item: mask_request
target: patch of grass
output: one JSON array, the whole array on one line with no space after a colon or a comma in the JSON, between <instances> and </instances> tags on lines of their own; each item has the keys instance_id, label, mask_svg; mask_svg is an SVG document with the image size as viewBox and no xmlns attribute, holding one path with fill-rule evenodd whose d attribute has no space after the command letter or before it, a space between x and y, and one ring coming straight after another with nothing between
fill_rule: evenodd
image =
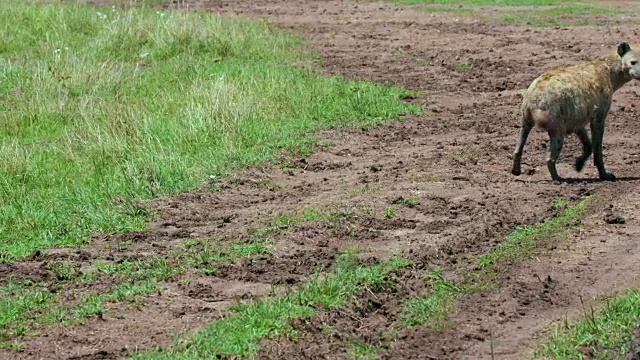
<instances>
[{"instance_id":1,"label":"patch of grass","mask_svg":"<svg viewBox=\"0 0 640 360\"><path fill-rule=\"evenodd\" d=\"M457 63L456 67L462 69L472 70L476 68L471 64L464 62L460 62L462 63Z\"/></svg>"},{"instance_id":2,"label":"patch of grass","mask_svg":"<svg viewBox=\"0 0 640 360\"><path fill-rule=\"evenodd\" d=\"M355 359L370 360L377 359L377 353L376 348L372 345L363 341L356 339L348 341L351 349L348 354Z\"/></svg>"},{"instance_id":3,"label":"patch of grass","mask_svg":"<svg viewBox=\"0 0 640 360\"><path fill-rule=\"evenodd\" d=\"M477 289L479 285L466 287L457 285L451 281L445 279L440 269L432 269L427 274L427 282L430 288L429 294L407 300L403 308L403 321L407 326L424 325L435 328L442 327L447 316L453 309L453 304L455 300L465 294Z\"/></svg>"},{"instance_id":4,"label":"patch of grass","mask_svg":"<svg viewBox=\"0 0 640 360\"><path fill-rule=\"evenodd\" d=\"M528 257L530 252L534 247L536 241L560 236L560 235L569 231L569 227L577 224L581 221L581 216L588 208L592 196L588 196L572 206L567 206L561 214L533 226L528 226L518 227L506 237L506 241L498 245L497 249L481 257L477 263L481 268L485 268L495 264L507 261L516 261Z\"/></svg>"},{"instance_id":5,"label":"patch of grass","mask_svg":"<svg viewBox=\"0 0 640 360\"><path fill-rule=\"evenodd\" d=\"M432 6L434 7L421 7L417 10L428 12L445 12L464 13L473 13L474 9L470 8L460 7L439 7Z\"/></svg>"},{"instance_id":6,"label":"patch of grass","mask_svg":"<svg viewBox=\"0 0 640 360\"><path fill-rule=\"evenodd\" d=\"M0 339L0 349L4 349L15 352L21 352L25 350L25 345L24 343L17 340L11 341L1 341Z\"/></svg>"},{"instance_id":7,"label":"patch of grass","mask_svg":"<svg viewBox=\"0 0 640 360\"><path fill-rule=\"evenodd\" d=\"M359 216L370 216L371 208L341 208L337 206L330 206L325 208L309 207L280 214L273 217L266 226L254 230L253 236L259 239L268 236L272 236L286 234L290 232L297 226L304 223L312 222L316 222L336 224L343 224L346 220L355 218Z\"/></svg>"},{"instance_id":8,"label":"patch of grass","mask_svg":"<svg viewBox=\"0 0 640 360\"><path fill-rule=\"evenodd\" d=\"M184 11L165 13L143 8L103 9L81 4L43 4L32 1L12 1L3 3L0 32L0 91L3 95L3 116L0 126L0 261L7 261L49 247L83 243L91 232L142 229L152 214L136 201L187 190L206 182L211 175L223 175L239 167L273 159L281 150L308 151L314 140L307 135L311 130L327 126L374 125L420 109L399 100L406 90L332 77L323 77L305 65L313 56L300 51L301 40L264 22L229 18L204 12Z\"/></svg>"},{"instance_id":9,"label":"patch of grass","mask_svg":"<svg viewBox=\"0 0 640 360\"><path fill-rule=\"evenodd\" d=\"M632 350L636 351L639 349L630 349L630 343L635 337L635 330L640 324L640 289L632 289L612 299L608 299L604 305L596 311L592 309L588 312L585 308L585 318L573 324L566 322L557 327L551 339L537 349L534 355L538 358L553 359L584 358L584 348L591 350L593 355L589 359L623 359Z\"/></svg>"},{"instance_id":10,"label":"patch of grass","mask_svg":"<svg viewBox=\"0 0 640 360\"><path fill-rule=\"evenodd\" d=\"M271 244L272 240L269 238L260 238L255 236L249 241L244 243L232 244L222 244L220 240L216 239L194 241L188 240L183 243L183 246L186 251L181 252L176 255L184 265L183 266L193 267L207 273L215 273L215 265L218 263L229 262L241 257L249 257L260 254L265 254L270 253L272 248Z\"/></svg>"},{"instance_id":11,"label":"patch of grass","mask_svg":"<svg viewBox=\"0 0 640 360\"><path fill-rule=\"evenodd\" d=\"M384 214L385 217L390 219L396 216L396 211L394 208L390 207L389 207L385 209Z\"/></svg>"},{"instance_id":12,"label":"patch of grass","mask_svg":"<svg viewBox=\"0 0 640 360\"><path fill-rule=\"evenodd\" d=\"M588 196L570 207L568 201L561 199L555 199L554 204L558 206L564 206L565 210L559 215L536 225L532 227L519 227L507 236L507 241L499 245L497 249L486 255L481 257L478 263L480 270L471 271L463 275L463 280L458 284L444 278L442 272L438 269L431 270L427 275L428 293L423 296L407 299L404 304L402 320L405 326L423 325L437 329L445 326L448 315L454 311L454 304L457 299L470 293L481 290L495 288L497 284L482 281L481 278L495 275L495 271L491 266L507 261L516 261L529 256L537 241L544 239L556 237L564 232L569 231L570 226L578 224L582 215L588 208L592 197Z\"/></svg>"},{"instance_id":13,"label":"patch of grass","mask_svg":"<svg viewBox=\"0 0 640 360\"><path fill-rule=\"evenodd\" d=\"M143 281L127 281L119 285L112 291L100 293L91 292L80 295L79 301L74 304L63 303L60 297L44 289L34 288L23 288L0 299L0 341L24 336L36 326L58 323L73 324L94 316L101 317L109 310L105 303L126 301L136 304L142 304L142 300L138 297L158 290L156 279L147 279Z\"/></svg>"},{"instance_id":14,"label":"patch of grass","mask_svg":"<svg viewBox=\"0 0 640 360\"><path fill-rule=\"evenodd\" d=\"M14 336L22 336L36 325L45 325L55 323L74 323L93 316L102 317L108 310L104 303L127 301L138 304L143 301L138 297L158 290L157 282L170 280L183 272L184 267L179 264L173 264L162 258L151 258L140 260L126 260L117 263L109 262L94 262L95 272L82 272L69 262L51 262L47 266L56 276L58 281L78 280L82 282L91 282L101 276L107 276L119 284L111 291L98 293L94 292L81 293L77 302L73 303L66 303L62 301L57 291L52 291L55 287L45 283L10 284L0 288L0 341L10 339Z\"/></svg>"},{"instance_id":15,"label":"patch of grass","mask_svg":"<svg viewBox=\"0 0 640 360\"><path fill-rule=\"evenodd\" d=\"M45 268L53 272L57 280L61 281L70 280L77 278L83 274L75 266L72 262L64 261L55 261L47 263Z\"/></svg>"},{"instance_id":16,"label":"patch of grass","mask_svg":"<svg viewBox=\"0 0 640 360\"><path fill-rule=\"evenodd\" d=\"M338 253L341 255L353 256L359 254L365 253L371 250L368 248L357 246L344 246Z\"/></svg>"},{"instance_id":17,"label":"patch of grass","mask_svg":"<svg viewBox=\"0 0 640 360\"><path fill-rule=\"evenodd\" d=\"M404 5L430 4L469 5L484 5L507 6L534 6L553 5L576 2L574 0L390 0L388 1Z\"/></svg>"},{"instance_id":18,"label":"patch of grass","mask_svg":"<svg viewBox=\"0 0 640 360\"><path fill-rule=\"evenodd\" d=\"M235 245L234 248L234 254L244 257L250 257L254 255L261 254L268 254L271 250L271 245L269 245L269 240L264 241L255 241L247 243Z\"/></svg>"},{"instance_id":19,"label":"patch of grass","mask_svg":"<svg viewBox=\"0 0 640 360\"><path fill-rule=\"evenodd\" d=\"M459 298L472 292L494 287L496 285L490 283L478 282L466 284L456 284L449 280L445 279L440 269L433 269L428 272L426 281L430 289L428 294L406 300L402 310L404 314L402 318L404 324L410 327L418 325L425 325L429 327L437 329L444 326L448 316L454 309L454 302Z\"/></svg>"},{"instance_id":20,"label":"patch of grass","mask_svg":"<svg viewBox=\"0 0 640 360\"><path fill-rule=\"evenodd\" d=\"M381 194L385 189L385 187L378 185L373 185L367 184L361 187L355 187L345 190L345 197L349 198L365 194L370 195L374 195Z\"/></svg>"},{"instance_id":21,"label":"patch of grass","mask_svg":"<svg viewBox=\"0 0 640 360\"><path fill-rule=\"evenodd\" d=\"M516 22L527 23L533 26L539 27L560 26L568 26L572 25L576 26L589 25L592 23L590 19L580 18L585 15L608 14L617 14L627 12L618 8L590 5L569 5L546 9L527 10L518 12L512 11L506 12L497 20L505 22Z\"/></svg>"},{"instance_id":22,"label":"patch of grass","mask_svg":"<svg viewBox=\"0 0 640 360\"><path fill-rule=\"evenodd\" d=\"M281 234L286 233L296 226L304 222L323 221L327 221L331 216L331 212L326 209L321 209L314 207L306 207L302 209L276 215L272 218L267 226L254 231L254 236L261 237L271 234Z\"/></svg>"},{"instance_id":23,"label":"patch of grass","mask_svg":"<svg viewBox=\"0 0 640 360\"><path fill-rule=\"evenodd\" d=\"M569 204L568 200L563 198L556 198L551 202L556 206L565 206Z\"/></svg>"},{"instance_id":24,"label":"patch of grass","mask_svg":"<svg viewBox=\"0 0 640 360\"><path fill-rule=\"evenodd\" d=\"M389 281L388 274L407 262L397 260L384 262L370 267L360 266L352 256L342 256L334 265L333 273L315 275L298 290L282 297L260 299L253 303L234 306L235 313L213 323L204 330L197 332L187 339L182 340L175 349L158 350L148 353L134 354L134 359L208 359L223 356L237 356L250 357L258 350L260 340L291 334L293 329L288 325L288 320L312 316L319 311L343 307L349 304L351 297L356 295L364 286L379 285Z\"/></svg>"},{"instance_id":25,"label":"patch of grass","mask_svg":"<svg viewBox=\"0 0 640 360\"><path fill-rule=\"evenodd\" d=\"M420 202L416 199L412 198L408 198L400 197L399 198L393 201L392 204L401 204L406 206L412 208L420 204Z\"/></svg>"},{"instance_id":26,"label":"patch of grass","mask_svg":"<svg viewBox=\"0 0 640 360\"><path fill-rule=\"evenodd\" d=\"M153 258L138 260L126 260L117 263L109 262L96 262L93 264L99 273L107 275L117 275L122 279L133 281L144 281L152 279L156 281L164 281L169 280L182 273L184 269L180 264L174 264L161 257L153 257Z\"/></svg>"},{"instance_id":27,"label":"patch of grass","mask_svg":"<svg viewBox=\"0 0 640 360\"><path fill-rule=\"evenodd\" d=\"M18 323L22 320L28 318L33 314L38 312L39 310L48 308L52 302L56 299L52 293L43 289L37 289L27 288L20 286L13 286L9 289L0 291L0 340L6 340L8 337L4 330L11 324Z\"/></svg>"}]
</instances>

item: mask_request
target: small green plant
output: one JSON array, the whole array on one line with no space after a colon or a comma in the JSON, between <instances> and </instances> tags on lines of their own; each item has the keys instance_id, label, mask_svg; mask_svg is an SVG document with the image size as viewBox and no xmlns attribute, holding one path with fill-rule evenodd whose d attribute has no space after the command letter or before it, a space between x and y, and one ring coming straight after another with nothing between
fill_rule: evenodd
<instances>
[{"instance_id":1,"label":"small green plant","mask_svg":"<svg viewBox=\"0 0 640 360\"><path fill-rule=\"evenodd\" d=\"M187 248L191 248L199 244L200 243L199 240L185 240L182 244L183 247Z\"/></svg>"},{"instance_id":2,"label":"small green plant","mask_svg":"<svg viewBox=\"0 0 640 360\"><path fill-rule=\"evenodd\" d=\"M372 359L370 360L376 359L377 352L375 347L370 344L365 342L358 339L353 339L348 342L351 348L349 354L355 359L367 360Z\"/></svg>"},{"instance_id":3,"label":"small green plant","mask_svg":"<svg viewBox=\"0 0 640 360\"><path fill-rule=\"evenodd\" d=\"M248 257L259 254L265 254L271 252L271 247L269 244L271 239L267 239L267 240L259 242L251 242L243 244L235 245L234 250L235 254L245 257Z\"/></svg>"},{"instance_id":4,"label":"small green plant","mask_svg":"<svg viewBox=\"0 0 640 360\"><path fill-rule=\"evenodd\" d=\"M563 198L556 198L553 200L553 204L557 206L564 206L569 204L568 200Z\"/></svg>"},{"instance_id":5,"label":"small green plant","mask_svg":"<svg viewBox=\"0 0 640 360\"><path fill-rule=\"evenodd\" d=\"M332 141L331 140L327 140L323 139L324 140L320 140L318 143L319 146L327 148L328 147L330 147L334 145Z\"/></svg>"},{"instance_id":6,"label":"small green plant","mask_svg":"<svg viewBox=\"0 0 640 360\"><path fill-rule=\"evenodd\" d=\"M25 344L22 342L17 340L9 341L1 341L0 339L0 349L4 349L15 352L23 352L25 349Z\"/></svg>"},{"instance_id":7,"label":"small green plant","mask_svg":"<svg viewBox=\"0 0 640 360\"><path fill-rule=\"evenodd\" d=\"M392 218L396 216L396 210L393 208L389 207L385 209L384 216L387 218Z\"/></svg>"},{"instance_id":8,"label":"small green plant","mask_svg":"<svg viewBox=\"0 0 640 360\"><path fill-rule=\"evenodd\" d=\"M82 275L81 273L72 262L64 261L54 261L47 264L46 268L54 273L55 277L60 281L71 280L75 279L77 277Z\"/></svg>"},{"instance_id":9,"label":"small green plant","mask_svg":"<svg viewBox=\"0 0 640 360\"><path fill-rule=\"evenodd\" d=\"M465 62L461 62L456 65L458 68L463 69L473 70L475 68L472 64Z\"/></svg>"}]
</instances>

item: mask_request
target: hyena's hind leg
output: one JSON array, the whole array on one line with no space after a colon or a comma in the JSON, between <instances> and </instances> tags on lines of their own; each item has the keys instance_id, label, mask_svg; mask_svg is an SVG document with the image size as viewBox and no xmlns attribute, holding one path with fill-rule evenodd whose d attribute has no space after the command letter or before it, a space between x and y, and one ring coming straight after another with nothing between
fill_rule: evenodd
<instances>
[{"instance_id":1,"label":"hyena's hind leg","mask_svg":"<svg viewBox=\"0 0 640 360\"><path fill-rule=\"evenodd\" d=\"M576 129L575 133L580 140L583 146L583 152L581 156L576 159L575 166L575 171L580 172L584 167L585 163L591 155L593 151L593 148L591 140L589 136L586 128L581 128L577 130Z\"/></svg>"},{"instance_id":2,"label":"hyena's hind leg","mask_svg":"<svg viewBox=\"0 0 640 360\"><path fill-rule=\"evenodd\" d=\"M513 154L513 161L511 173L517 176L521 174L521 163L524 147L528 137L531 131L534 126L534 122L530 115L528 111L524 112L522 120L520 133L516 144L516 148Z\"/></svg>"}]
</instances>

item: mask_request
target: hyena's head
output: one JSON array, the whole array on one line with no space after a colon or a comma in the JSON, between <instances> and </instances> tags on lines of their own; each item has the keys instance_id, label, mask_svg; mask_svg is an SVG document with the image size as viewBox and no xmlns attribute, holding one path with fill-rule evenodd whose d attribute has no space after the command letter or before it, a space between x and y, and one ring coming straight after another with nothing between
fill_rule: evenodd
<instances>
[{"instance_id":1,"label":"hyena's head","mask_svg":"<svg viewBox=\"0 0 640 360\"><path fill-rule=\"evenodd\" d=\"M640 49L636 47L632 48L627 42L623 42L618 45L617 52L620 57L625 68L634 79L640 80Z\"/></svg>"}]
</instances>

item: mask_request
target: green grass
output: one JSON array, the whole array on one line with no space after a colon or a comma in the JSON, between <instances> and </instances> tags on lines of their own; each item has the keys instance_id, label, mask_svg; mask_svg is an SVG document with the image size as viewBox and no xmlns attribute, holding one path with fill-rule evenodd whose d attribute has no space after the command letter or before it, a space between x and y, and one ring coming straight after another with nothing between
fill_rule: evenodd
<instances>
[{"instance_id":1,"label":"green grass","mask_svg":"<svg viewBox=\"0 0 640 360\"><path fill-rule=\"evenodd\" d=\"M571 3L576 2L573 0L390 0L388 1L404 5L427 4L437 4L460 5L485 5L508 6L535 6L554 5L566 3Z\"/></svg>"},{"instance_id":2,"label":"green grass","mask_svg":"<svg viewBox=\"0 0 640 360\"><path fill-rule=\"evenodd\" d=\"M352 255L344 255L335 262L333 273L316 275L299 289L285 296L260 299L252 303L239 305L232 308L234 313L222 319L215 321L205 329L194 334L188 338L181 340L174 349L160 349L147 353L136 354L133 359L208 359L224 356L236 356L251 357L259 349L260 340L292 334L293 330L288 322L293 319L312 316L320 311L340 308L348 305L352 297L367 286L381 285L389 281L389 272L409 264L406 259L394 258L370 267L365 267L358 264Z\"/></svg>"},{"instance_id":3,"label":"green grass","mask_svg":"<svg viewBox=\"0 0 640 360\"><path fill-rule=\"evenodd\" d=\"M136 201L191 189L204 182L212 175L222 175L240 167L275 158L280 151L307 147L313 140L308 131L326 126L374 125L403 113L418 111L418 107L401 102L402 89L320 76L305 66L293 67L293 63L304 65L312 56L301 51L301 40L264 22L235 19L202 12L158 12L146 9L102 9L80 4L37 4L31 1L5 1L0 17L0 94L3 116L0 123L0 262L27 255L37 249L86 242L89 234L99 231L124 231L143 228L152 214Z\"/></svg>"},{"instance_id":4,"label":"green grass","mask_svg":"<svg viewBox=\"0 0 640 360\"><path fill-rule=\"evenodd\" d=\"M461 62L456 65L457 68L464 69L472 70L476 68L471 64L465 62Z\"/></svg>"},{"instance_id":5,"label":"green grass","mask_svg":"<svg viewBox=\"0 0 640 360\"><path fill-rule=\"evenodd\" d=\"M215 265L221 262L229 262L241 257L249 257L270 252L271 248L268 240L254 240L244 243L232 245L222 245L217 241L185 241L185 246L170 260L159 257L114 262L108 261L95 261L91 264L94 269L82 271L71 262L63 261L52 261L47 264L47 268L53 272L57 282L49 283L33 284L29 282L22 284L11 283L0 289L0 342L8 342L5 346L12 346L10 341L41 325L57 323L75 323L94 316L101 317L109 311L109 303L129 302L135 305L141 305L143 301L141 296L158 291L160 282L174 280L188 268L206 273L215 273ZM59 295L60 291L50 291L46 289L58 288L63 289L74 281L84 283L91 283L98 279L115 283L111 291L95 292L89 288L76 295L77 301L64 303Z\"/></svg>"},{"instance_id":6,"label":"green grass","mask_svg":"<svg viewBox=\"0 0 640 360\"><path fill-rule=\"evenodd\" d=\"M384 216L389 219L392 218L396 217L396 211L395 209L391 207L387 207L384 212Z\"/></svg>"},{"instance_id":7,"label":"green grass","mask_svg":"<svg viewBox=\"0 0 640 360\"><path fill-rule=\"evenodd\" d=\"M567 206L561 214L555 217L546 220L533 226L526 226L518 227L506 237L506 241L498 245L497 249L481 257L477 264L483 268L500 263L516 261L526 258L535 247L535 242L545 239L557 237L570 231L570 227L576 225L580 222L582 214L588 209L592 197L590 196L581 200L574 205ZM553 203L558 203L557 198Z\"/></svg>"},{"instance_id":8,"label":"green grass","mask_svg":"<svg viewBox=\"0 0 640 360\"><path fill-rule=\"evenodd\" d=\"M584 354L580 352L579 348L587 348L593 351L594 356L588 359L623 359L630 352L630 341L635 338L634 330L640 325L640 289L632 289L612 299L608 299L604 305L596 311L592 309L589 311L585 310L585 318L571 325L566 321L557 328L551 339L535 351L536 358L555 359L576 359L585 358Z\"/></svg>"},{"instance_id":9,"label":"green grass","mask_svg":"<svg viewBox=\"0 0 640 360\"><path fill-rule=\"evenodd\" d=\"M551 238L556 238L569 232L571 228L580 222L582 214L588 209L593 198L589 195L571 206L566 199L556 199L552 202L557 206L564 206L565 210L561 214L530 227L528 226L518 227L506 237L506 241L498 245L497 249L481 257L477 262L478 269L469 271L463 274L461 282L457 284L445 278L439 269L433 269L427 275L428 292L424 295L408 299L404 302L402 321L407 326L423 325L434 328L440 328L446 325L447 316L454 311L454 303L459 298L473 292L486 289L495 288L496 284L485 281L495 275L495 268L505 263L520 261L530 257L538 241Z\"/></svg>"},{"instance_id":10,"label":"green grass","mask_svg":"<svg viewBox=\"0 0 640 360\"><path fill-rule=\"evenodd\" d=\"M361 340L355 339L348 341L350 347L350 351L348 353L352 358L360 360L372 360L377 359L377 349L372 345Z\"/></svg>"},{"instance_id":11,"label":"green grass","mask_svg":"<svg viewBox=\"0 0 640 360\"><path fill-rule=\"evenodd\" d=\"M429 12L446 12L471 13L475 11L474 6L480 5L503 6L555 6L547 9L529 9L514 11L503 11L498 18L499 21L525 23L538 27L580 25L590 25L591 21L579 17L585 15L626 13L618 7L601 2L566 0L471 0L467 1L459 0L388 0L403 5L456 5L454 6L431 6L418 8L419 10Z\"/></svg>"},{"instance_id":12,"label":"green grass","mask_svg":"<svg viewBox=\"0 0 640 360\"><path fill-rule=\"evenodd\" d=\"M183 243L183 249L178 252L176 256L184 266L210 273L215 273L215 263L229 262L241 257L250 257L259 254L266 254L271 252L271 238L253 238L246 243L230 244L223 244L219 239L201 240L194 241L188 240Z\"/></svg>"},{"instance_id":13,"label":"green grass","mask_svg":"<svg viewBox=\"0 0 640 360\"><path fill-rule=\"evenodd\" d=\"M432 328L441 328L445 324L447 317L454 309L454 302L460 297L476 290L485 288L489 285L483 283L479 283L470 285L459 285L445 278L440 269L432 269L427 274L427 284L430 290L426 295L413 298L407 299L403 307L403 314L402 319L405 325L410 327L418 325L425 325Z\"/></svg>"},{"instance_id":14,"label":"green grass","mask_svg":"<svg viewBox=\"0 0 640 360\"><path fill-rule=\"evenodd\" d=\"M18 323L29 316L38 309L47 308L55 299L53 294L45 290L38 289L33 291L21 287L14 289L0 289L0 341L4 341L9 339L8 335L3 331L14 323ZM23 335L26 330L26 326L22 324L17 324L14 331L19 335Z\"/></svg>"},{"instance_id":15,"label":"green grass","mask_svg":"<svg viewBox=\"0 0 640 360\"><path fill-rule=\"evenodd\" d=\"M126 301L134 303L142 303L141 296L158 290L157 282L169 280L180 274L184 268L168 263L164 258L154 258L146 260L126 261L118 263L107 263L101 262L93 264L96 269L94 273L83 273L78 270L70 271L71 264L63 262L53 263L52 268L66 270L51 270L56 274L57 280L62 282L85 278L89 275L93 275L93 281L98 275L109 276L118 284L110 291L102 291L98 293L92 291L81 293L77 302L64 302L57 291L50 290L64 285L60 282L53 286L44 283L38 284L17 284L13 283L0 289L0 341L5 341L26 335L30 331L38 326L56 323L74 323L93 316L102 316L109 310L105 303Z\"/></svg>"},{"instance_id":16,"label":"green grass","mask_svg":"<svg viewBox=\"0 0 640 360\"><path fill-rule=\"evenodd\" d=\"M408 198L400 197L391 202L393 203L391 204L401 204L411 208L418 206L420 203L420 201L414 198Z\"/></svg>"},{"instance_id":17,"label":"green grass","mask_svg":"<svg viewBox=\"0 0 640 360\"><path fill-rule=\"evenodd\" d=\"M608 14L614 14L625 13L625 11L612 7L597 6L589 5L569 5L546 9L542 9L512 12L506 12L497 20L505 22L523 22L538 27L560 26L579 25L589 25L592 21L588 19L581 18L581 16L587 15Z\"/></svg>"},{"instance_id":18,"label":"green grass","mask_svg":"<svg viewBox=\"0 0 640 360\"><path fill-rule=\"evenodd\" d=\"M463 13L473 13L474 9L470 8L458 7L422 7L417 10L428 12L444 12Z\"/></svg>"}]
</instances>

